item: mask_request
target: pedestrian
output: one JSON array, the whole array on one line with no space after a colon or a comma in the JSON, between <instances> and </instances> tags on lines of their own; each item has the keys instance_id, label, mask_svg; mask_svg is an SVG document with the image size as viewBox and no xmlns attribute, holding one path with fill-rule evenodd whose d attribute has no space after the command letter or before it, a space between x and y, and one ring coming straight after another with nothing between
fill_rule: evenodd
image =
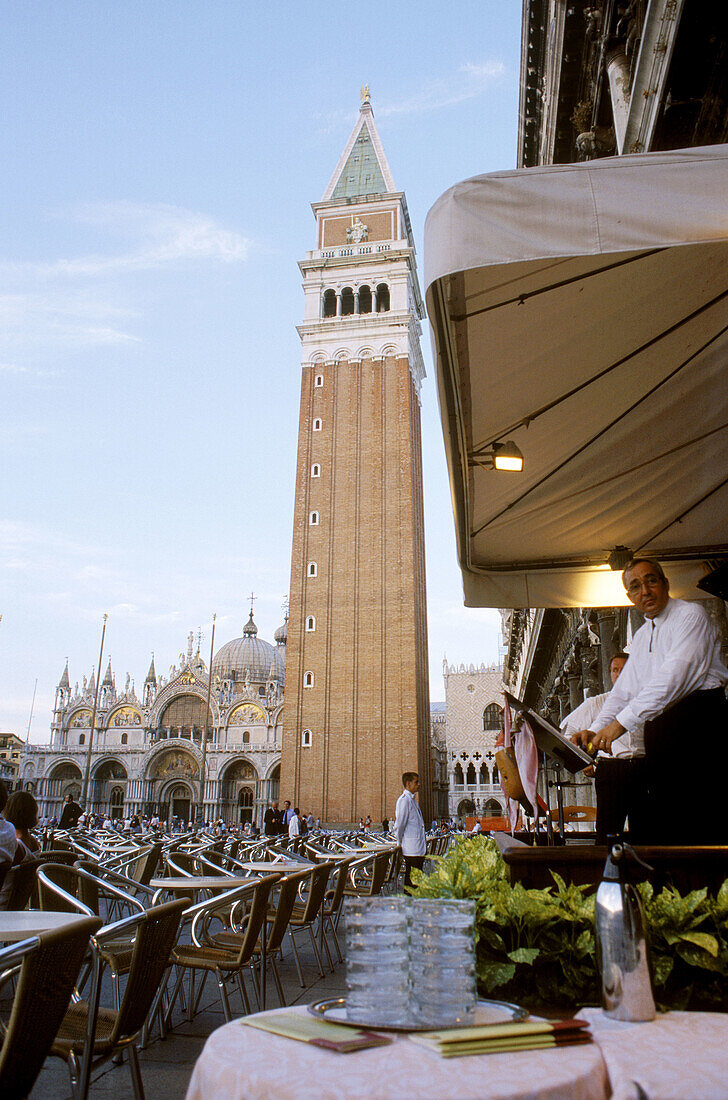
<instances>
[{"instance_id":1,"label":"pedestrian","mask_svg":"<svg viewBox=\"0 0 728 1100\"><path fill-rule=\"evenodd\" d=\"M58 828L65 829L72 829L76 828L82 815L81 807L74 800L70 793L65 796L65 803Z\"/></svg>"},{"instance_id":2,"label":"pedestrian","mask_svg":"<svg viewBox=\"0 0 728 1100\"><path fill-rule=\"evenodd\" d=\"M394 829L396 839L402 850L405 866L404 887L412 887L411 868L422 869L426 852L425 829L423 816L415 797L420 787L419 775L415 772L405 772L402 776L403 792L397 800Z\"/></svg>"}]
</instances>

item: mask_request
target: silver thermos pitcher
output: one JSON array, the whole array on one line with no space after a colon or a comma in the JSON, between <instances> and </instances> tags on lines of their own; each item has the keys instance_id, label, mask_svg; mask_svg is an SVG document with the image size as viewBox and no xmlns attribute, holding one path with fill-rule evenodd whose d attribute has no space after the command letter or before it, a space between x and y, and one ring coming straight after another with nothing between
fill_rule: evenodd
<instances>
[{"instance_id":1,"label":"silver thermos pitcher","mask_svg":"<svg viewBox=\"0 0 728 1100\"><path fill-rule=\"evenodd\" d=\"M652 1020L656 1014L651 981L643 908L633 881L642 879L653 869L642 862L630 846L623 843L613 843L606 862L603 877L596 894L596 952L602 992L602 1005L606 1015L614 1019L634 1022Z\"/></svg>"}]
</instances>

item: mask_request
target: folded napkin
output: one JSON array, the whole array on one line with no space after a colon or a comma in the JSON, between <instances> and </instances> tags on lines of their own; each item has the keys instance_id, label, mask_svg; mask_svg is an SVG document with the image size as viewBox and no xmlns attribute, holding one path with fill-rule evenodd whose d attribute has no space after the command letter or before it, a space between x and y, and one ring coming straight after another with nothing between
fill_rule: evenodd
<instances>
[{"instance_id":1,"label":"folded napkin","mask_svg":"<svg viewBox=\"0 0 728 1100\"><path fill-rule=\"evenodd\" d=\"M453 1057L471 1054L484 1054L539 1049L592 1042L587 1021L574 1019L561 1021L532 1021L508 1023L481 1027L459 1028L409 1034L409 1039L438 1053L443 1057Z\"/></svg>"},{"instance_id":2,"label":"folded napkin","mask_svg":"<svg viewBox=\"0 0 728 1100\"><path fill-rule=\"evenodd\" d=\"M244 1025L256 1028L281 1036L338 1052L347 1053L372 1047L386 1045L392 1042L391 1038L364 1030L336 1024L305 1014L275 1011L267 1013L260 1013L240 1020Z\"/></svg>"}]
</instances>

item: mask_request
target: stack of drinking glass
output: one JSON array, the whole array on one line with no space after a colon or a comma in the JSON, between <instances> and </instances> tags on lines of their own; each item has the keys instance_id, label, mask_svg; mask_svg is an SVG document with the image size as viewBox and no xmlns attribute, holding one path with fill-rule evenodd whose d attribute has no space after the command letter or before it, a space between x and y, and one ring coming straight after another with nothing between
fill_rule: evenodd
<instances>
[{"instance_id":1,"label":"stack of drinking glass","mask_svg":"<svg viewBox=\"0 0 728 1100\"><path fill-rule=\"evenodd\" d=\"M475 904L472 900L442 899L414 899L399 897L350 898L346 913L347 974L347 1017L352 1021L370 1026L423 1027L439 1028L465 1025L474 1018L476 999L474 936Z\"/></svg>"}]
</instances>

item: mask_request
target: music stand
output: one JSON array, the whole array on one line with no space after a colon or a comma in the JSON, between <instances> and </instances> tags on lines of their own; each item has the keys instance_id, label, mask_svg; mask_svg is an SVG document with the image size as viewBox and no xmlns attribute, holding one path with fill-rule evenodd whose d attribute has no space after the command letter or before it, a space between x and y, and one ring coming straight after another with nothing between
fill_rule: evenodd
<instances>
[{"instance_id":1,"label":"music stand","mask_svg":"<svg viewBox=\"0 0 728 1100\"><path fill-rule=\"evenodd\" d=\"M574 775L594 763L593 759L585 750L574 744L557 728L509 692L504 690L504 696L513 710L521 714L527 719L532 730L537 747L551 763L556 773L555 781L559 819L560 835L565 841L565 826L561 774L562 767Z\"/></svg>"}]
</instances>

